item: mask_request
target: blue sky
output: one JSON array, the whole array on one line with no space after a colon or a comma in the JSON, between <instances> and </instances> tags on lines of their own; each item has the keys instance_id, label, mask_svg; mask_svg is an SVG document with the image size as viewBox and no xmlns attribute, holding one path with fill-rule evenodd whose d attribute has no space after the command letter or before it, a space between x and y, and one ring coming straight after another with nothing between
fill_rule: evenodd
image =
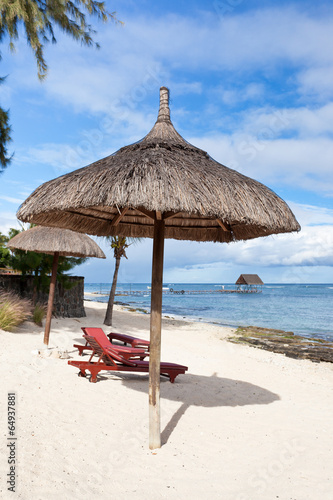
<instances>
[{"instance_id":1,"label":"blue sky","mask_svg":"<svg viewBox=\"0 0 333 500\"><path fill-rule=\"evenodd\" d=\"M9 75L0 89L0 105L9 109L13 132L11 147L14 157L12 164L0 177L0 231L6 233L10 227L18 227L15 214L21 202L41 183L107 156L121 147L141 139L152 127L157 116L160 85L167 85L170 90L171 117L176 128L186 140L205 150L216 160L266 184L289 204L302 227L301 233L282 235L226 245L221 244L166 241L164 282L235 282L240 273L258 273L265 282L333 282L333 6L331 2L230 0L210 1L125 1L105 2L125 25L94 23L98 32L95 37L102 49L85 48L59 33L58 43L47 47L45 51L50 73L44 83L39 82L33 56L23 37L16 45L16 52L11 54L5 41L1 46L1 75ZM123 282L150 282L152 241L146 240L128 249L128 260L122 259L119 280ZM104 240L96 239L108 255L107 261L90 260L75 271L89 282L111 281L114 262Z\"/></svg>"}]
</instances>

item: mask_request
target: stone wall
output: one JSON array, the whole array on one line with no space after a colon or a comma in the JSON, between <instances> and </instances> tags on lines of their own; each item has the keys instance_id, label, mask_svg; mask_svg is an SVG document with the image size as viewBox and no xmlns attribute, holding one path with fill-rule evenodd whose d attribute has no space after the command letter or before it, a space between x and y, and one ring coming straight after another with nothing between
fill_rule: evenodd
<instances>
[{"instance_id":1,"label":"stone wall","mask_svg":"<svg viewBox=\"0 0 333 500\"><path fill-rule=\"evenodd\" d=\"M56 286L53 311L56 316L67 317L82 317L86 316L84 308L84 277L68 276L67 278L70 282L76 284L70 289L66 289L57 281ZM0 274L0 290L3 289L7 291L11 291L21 296L32 300L33 296L33 276L5 275ZM37 292L36 302L47 304L48 298L48 293L42 292Z\"/></svg>"}]
</instances>

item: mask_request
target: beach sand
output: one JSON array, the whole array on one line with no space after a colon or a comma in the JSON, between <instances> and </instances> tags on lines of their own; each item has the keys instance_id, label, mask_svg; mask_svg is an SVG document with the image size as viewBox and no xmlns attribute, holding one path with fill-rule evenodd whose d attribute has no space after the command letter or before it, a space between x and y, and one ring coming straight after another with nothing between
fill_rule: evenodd
<instances>
[{"instance_id":1,"label":"beach sand","mask_svg":"<svg viewBox=\"0 0 333 500\"><path fill-rule=\"evenodd\" d=\"M80 499L172 499L274 500L331 500L333 496L333 439L332 426L333 402L333 368L331 364L297 360L244 345L235 345L226 340L233 330L211 324L165 319L163 323L162 344L162 360L184 364L189 367L187 374L178 376L174 384L161 378L161 409L162 449L151 451L148 446L148 375L101 372L99 381L95 384L77 376L78 369L67 364L68 359L39 356L38 351L44 356L43 329L27 322L12 333L0 331L1 341L0 362L2 386L2 404L1 475L0 498L18 498L27 500ZM82 340L81 326L103 326L106 304L85 301L87 317L78 319L52 319L50 346L55 351L67 351L71 359L80 359L72 343ZM9 471L6 422L7 408L7 392L16 392L16 494L7 490L6 475ZM112 330L149 339L149 316L126 310L116 305Z\"/></svg>"}]
</instances>

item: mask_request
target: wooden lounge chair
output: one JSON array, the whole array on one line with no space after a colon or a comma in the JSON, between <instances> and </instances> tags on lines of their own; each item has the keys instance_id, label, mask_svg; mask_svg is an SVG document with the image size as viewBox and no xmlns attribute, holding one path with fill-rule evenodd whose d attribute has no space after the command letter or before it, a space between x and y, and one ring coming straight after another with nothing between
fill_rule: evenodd
<instances>
[{"instance_id":1,"label":"wooden lounge chair","mask_svg":"<svg viewBox=\"0 0 333 500\"><path fill-rule=\"evenodd\" d=\"M113 340L117 340L122 342L126 345L130 344L133 347L138 347L147 348L145 349L149 351L150 343L150 341L139 338L134 337L126 334L123 334L112 332L106 335L112 343Z\"/></svg>"},{"instance_id":2,"label":"wooden lounge chair","mask_svg":"<svg viewBox=\"0 0 333 500\"><path fill-rule=\"evenodd\" d=\"M149 362L136 359L127 359L116 349L102 346L96 337L87 335L86 340L90 345L93 351L90 357L89 361L75 360L69 360L67 364L78 367L80 371L78 375L84 377L86 376L86 370L91 373L90 382L96 382L98 373L103 370L121 372L132 372L149 373ZM168 377L172 383L173 383L177 375L186 373L185 372L189 369L185 366L172 363L161 362L160 367L160 374ZM92 359L95 354L98 356L98 360L93 362Z\"/></svg>"},{"instance_id":3,"label":"wooden lounge chair","mask_svg":"<svg viewBox=\"0 0 333 500\"><path fill-rule=\"evenodd\" d=\"M90 327L81 327L84 333L83 337L86 341L85 345L79 344L72 345L79 350L79 355L82 355L84 350L88 350L91 351L92 349L91 345L86 340L87 335L90 335L98 340L99 343L104 347L108 348L108 347L112 348L121 354L127 359L137 358L139 357L142 361L148 354L144 347L129 347L126 345L122 346L117 344L117 345L112 344L105 334L102 328Z\"/></svg>"}]
</instances>

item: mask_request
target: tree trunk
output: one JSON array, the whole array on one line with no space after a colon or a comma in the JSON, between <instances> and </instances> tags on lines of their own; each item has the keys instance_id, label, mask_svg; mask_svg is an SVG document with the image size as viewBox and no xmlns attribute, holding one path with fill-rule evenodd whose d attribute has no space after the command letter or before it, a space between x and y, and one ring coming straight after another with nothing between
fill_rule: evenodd
<instances>
[{"instance_id":1,"label":"tree trunk","mask_svg":"<svg viewBox=\"0 0 333 500\"><path fill-rule=\"evenodd\" d=\"M36 269L34 274L33 287L33 299L32 297L33 306L35 306L37 302L37 291L38 273L38 269Z\"/></svg>"},{"instance_id":2,"label":"tree trunk","mask_svg":"<svg viewBox=\"0 0 333 500\"><path fill-rule=\"evenodd\" d=\"M33 306L36 306L37 298L37 287L34 281L33 288L33 295L32 300Z\"/></svg>"},{"instance_id":3,"label":"tree trunk","mask_svg":"<svg viewBox=\"0 0 333 500\"><path fill-rule=\"evenodd\" d=\"M114 300L116 289L117 284L118 272L120 264L120 257L117 257L116 260L115 268L114 272L112 285L109 297L107 309L105 317L104 322L105 325L110 326L112 325L112 316L113 310Z\"/></svg>"}]
</instances>

